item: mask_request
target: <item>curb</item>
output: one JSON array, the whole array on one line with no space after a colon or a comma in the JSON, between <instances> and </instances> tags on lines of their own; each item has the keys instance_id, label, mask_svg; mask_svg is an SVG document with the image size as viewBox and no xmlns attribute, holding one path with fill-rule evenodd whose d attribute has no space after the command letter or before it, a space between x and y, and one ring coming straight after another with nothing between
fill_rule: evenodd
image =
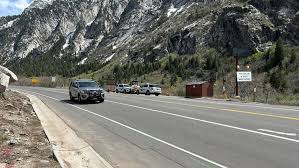
<instances>
[{"instance_id":1,"label":"curb","mask_svg":"<svg viewBox=\"0 0 299 168\"><path fill-rule=\"evenodd\" d=\"M55 155L62 168L79 168L83 167L96 168L114 168L104 159L87 143L83 139L79 138L75 132L60 118L56 114L56 113L51 110L37 97L32 95L26 94L26 95L30 100L32 104L34 110L36 114L40 120L46 134L52 146Z\"/></svg>"}]
</instances>

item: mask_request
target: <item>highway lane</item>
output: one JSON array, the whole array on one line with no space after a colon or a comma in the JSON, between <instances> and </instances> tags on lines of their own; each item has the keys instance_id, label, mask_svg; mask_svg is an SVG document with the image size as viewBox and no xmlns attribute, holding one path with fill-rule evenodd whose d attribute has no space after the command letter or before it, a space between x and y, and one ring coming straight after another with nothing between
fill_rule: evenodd
<instances>
[{"instance_id":1,"label":"highway lane","mask_svg":"<svg viewBox=\"0 0 299 168\"><path fill-rule=\"evenodd\" d=\"M298 156L299 152L298 143L299 115L297 107L291 107L233 103L191 100L171 97L159 97L138 95L107 94L107 102L100 104L87 104L81 105L75 104L69 105L67 90L23 87L18 89L22 89L38 96L67 121L70 125L100 153L115 165L121 165L120 167L233 167L299 167ZM97 115L103 116L125 125L125 126L114 123ZM140 161L138 156L143 156Z\"/></svg>"}]
</instances>

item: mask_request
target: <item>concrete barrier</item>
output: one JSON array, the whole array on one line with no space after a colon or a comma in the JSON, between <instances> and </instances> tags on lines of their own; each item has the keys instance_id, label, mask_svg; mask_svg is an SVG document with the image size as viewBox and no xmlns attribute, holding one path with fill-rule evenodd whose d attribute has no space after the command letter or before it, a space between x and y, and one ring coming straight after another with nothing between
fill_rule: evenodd
<instances>
[{"instance_id":1,"label":"concrete barrier","mask_svg":"<svg viewBox=\"0 0 299 168\"><path fill-rule=\"evenodd\" d=\"M53 147L54 153L56 157L62 168L81 168L85 167L92 168L114 168L103 158L86 142L77 135L75 131L70 128L60 117L45 104L37 97L32 95L27 94L32 104L34 110L36 114L40 120L46 134Z\"/></svg>"},{"instance_id":2,"label":"concrete barrier","mask_svg":"<svg viewBox=\"0 0 299 168\"><path fill-rule=\"evenodd\" d=\"M7 68L0 65L0 72L1 72L9 76L10 78L10 83L12 83L18 81L18 77L14 74L16 73L14 73Z\"/></svg>"},{"instance_id":3,"label":"concrete barrier","mask_svg":"<svg viewBox=\"0 0 299 168\"><path fill-rule=\"evenodd\" d=\"M5 92L7 87L8 87L10 78L9 76L1 72L0 73L0 93L1 93Z\"/></svg>"},{"instance_id":4,"label":"concrete barrier","mask_svg":"<svg viewBox=\"0 0 299 168\"><path fill-rule=\"evenodd\" d=\"M4 93L6 90L10 82L11 83L18 81L18 78L13 72L6 68L0 65L0 93Z\"/></svg>"}]
</instances>

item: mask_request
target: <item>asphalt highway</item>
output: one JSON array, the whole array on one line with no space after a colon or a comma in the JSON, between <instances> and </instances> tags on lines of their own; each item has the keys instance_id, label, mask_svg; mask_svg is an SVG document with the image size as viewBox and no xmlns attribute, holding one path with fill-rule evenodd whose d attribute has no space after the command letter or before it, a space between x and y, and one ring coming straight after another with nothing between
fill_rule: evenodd
<instances>
[{"instance_id":1,"label":"asphalt highway","mask_svg":"<svg viewBox=\"0 0 299 168\"><path fill-rule=\"evenodd\" d=\"M69 101L68 90L33 87L12 87L12 89L38 96L41 100L60 116L76 133L93 147L98 153L115 167L126 168L203 168L299 168L299 107L280 106L250 103L229 102L217 100L203 99L188 99L176 97L135 95L107 93L105 102L97 104L80 104Z\"/></svg>"}]
</instances>

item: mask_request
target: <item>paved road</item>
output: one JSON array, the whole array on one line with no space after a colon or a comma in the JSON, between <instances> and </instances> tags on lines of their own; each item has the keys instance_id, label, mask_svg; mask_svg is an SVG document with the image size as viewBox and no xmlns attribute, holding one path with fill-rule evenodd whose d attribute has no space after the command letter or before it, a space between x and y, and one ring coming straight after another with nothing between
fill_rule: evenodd
<instances>
[{"instance_id":1,"label":"paved road","mask_svg":"<svg viewBox=\"0 0 299 168\"><path fill-rule=\"evenodd\" d=\"M299 168L299 107L277 106L258 104L247 104L210 100L193 100L174 97L134 95L128 95L111 93L106 95L106 101L101 104L77 104L68 100L68 91L61 89L22 87L14 87L13 89L37 95L64 120L101 155L115 167L126 168L142 168L147 167L160 168L200 168L204 167L255 168Z\"/></svg>"}]
</instances>

